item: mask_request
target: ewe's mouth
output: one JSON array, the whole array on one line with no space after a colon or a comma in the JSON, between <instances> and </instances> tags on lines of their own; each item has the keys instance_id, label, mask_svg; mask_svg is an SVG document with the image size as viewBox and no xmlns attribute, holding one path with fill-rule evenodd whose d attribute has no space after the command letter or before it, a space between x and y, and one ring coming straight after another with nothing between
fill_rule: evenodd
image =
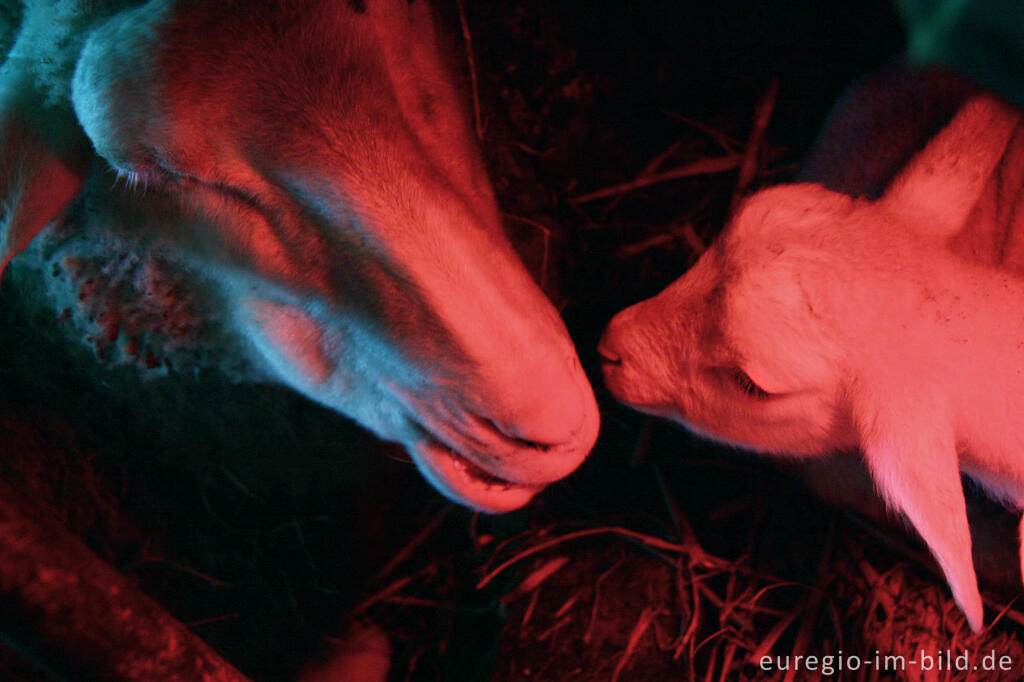
<instances>
[{"instance_id":1,"label":"ewe's mouth","mask_svg":"<svg viewBox=\"0 0 1024 682\"><path fill-rule=\"evenodd\" d=\"M537 493L543 489L544 485L528 485L511 482L489 472L434 438L427 435L410 449L414 461L425 477L439 490L454 501L481 511L495 513L511 511L522 507Z\"/></svg>"},{"instance_id":2,"label":"ewe's mouth","mask_svg":"<svg viewBox=\"0 0 1024 682\"><path fill-rule=\"evenodd\" d=\"M447 408L439 410L430 405L412 412L417 417L408 421L414 432L406 444L418 469L436 489L454 501L480 511L495 513L511 511L523 506L548 485L571 474L583 460L597 436L598 421L596 404L584 402L581 416L574 410L565 411L571 420L581 422L573 428L561 429L557 420L565 416L560 410L525 419L505 421L469 410Z\"/></svg>"}]
</instances>

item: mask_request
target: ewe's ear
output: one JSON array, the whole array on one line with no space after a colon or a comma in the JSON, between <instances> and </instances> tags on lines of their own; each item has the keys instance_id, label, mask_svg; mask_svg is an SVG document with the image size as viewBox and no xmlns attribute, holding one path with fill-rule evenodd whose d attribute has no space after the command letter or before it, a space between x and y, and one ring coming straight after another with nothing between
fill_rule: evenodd
<instances>
[{"instance_id":1,"label":"ewe's ear","mask_svg":"<svg viewBox=\"0 0 1024 682\"><path fill-rule=\"evenodd\" d=\"M23 250L46 225L61 215L80 190L90 162L91 154L89 143L78 127L71 109L44 105L31 94L31 86L23 87L26 79L18 79L8 73L4 83L0 83L0 277L12 258Z\"/></svg>"},{"instance_id":2,"label":"ewe's ear","mask_svg":"<svg viewBox=\"0 0 1024 682\"><path fill-rule=\"evenodd\" d=\"M921 232L942 239L951 237L962 228L992 173L1004 154L1011 135L1020 121L1020 115L1008 105L988 94L968 99L951 121L900 173L880 201L888 210L903 216Z\"/></svg>"},{"instance_id":3,"label":"ewe's ear","mask_svg":"<svg viewBox=\"0 0 1024 682\"><path fill-rule=\"evenodd\" d=\"M862 448L866 462L879 491L890 505L904 514L927 545L943 571L956 602L964 613L972 630L979 633L983 623L983 609L972 561L971 541L953 431L948 411L917 395L903 395L900 389L889 386L884 390L862 390L854 399L854 418L860 432Z\"/></svg>"},{"instance_id":4,"label":"ewe's ear","mask_svg":"<svg viewBox=\"0 0 1024 682\"><path fill-rule=\"evenodd\" d=\"M155 118L159 97L170 96L155 86L160 60L160 29L174 9L175 3L164 0L153 0L119 12L92 29L80 52L71 81L71 102L80 125L89 138L96 153L118 171L136 170L139 161L149 161L144 150L152 145L154 127L158 127Z\"/></svg>"}]
</instances>

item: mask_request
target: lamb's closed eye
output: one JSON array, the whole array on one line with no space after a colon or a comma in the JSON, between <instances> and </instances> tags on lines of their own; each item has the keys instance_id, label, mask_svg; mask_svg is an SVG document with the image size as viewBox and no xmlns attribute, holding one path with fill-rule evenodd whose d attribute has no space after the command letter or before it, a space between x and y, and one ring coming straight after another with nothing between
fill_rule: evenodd
<instances>
[{"instance_id":1,"label":"lamb's closed eye","mask_svg":"<svg viewBox=\"0 0 1024 682\"><path fill-rule=\"evenodd\" d=\"M725 368L721 371L734 385L747 395L753 398L765 400L772 398L776 395L763 388L751 378L749 374L739 367Z\"/></svg>"}]
</instances>

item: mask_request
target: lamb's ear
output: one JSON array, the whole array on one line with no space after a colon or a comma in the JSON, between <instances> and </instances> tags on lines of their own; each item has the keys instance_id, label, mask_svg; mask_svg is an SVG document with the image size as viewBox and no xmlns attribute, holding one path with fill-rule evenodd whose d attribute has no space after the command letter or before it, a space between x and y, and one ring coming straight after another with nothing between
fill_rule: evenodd
<instances>
[{"instance_id":1,"label":"lamb's ear","mask_svg":"<svg viewBox=\"0 0 1024 682\"><path fill-rule=\"evenodd\" d=\"M942 569L956 602L964 613L972 630L979 633L983 624L983 608L972 561L971 540L953 433L947 411L908 396L904 405L880 405L867 395L861 395L854 407L854 416L859 429L864 456L879 491L889 504L903 513L921 536Z\"/></svg>"},{"instance_id":2,"label":"lamb's ear","mask_svg":"<svg viewBox=\"0 0 1024 682\"><path fill-rule=\"evenodd\" d=\"M1022 119L1015 109L990 95L979 95L965 102L951 121L902 170L879 201L888 210L901 215L923 232L941 239L951 237L962 228L991 175L1005 152L1009 139Z\"/></svg>"},{"instance_id":3,"label":"lamb's ear","mask_svg":"<svg viewBox=\"0 0 1024 682\"><path fill-rule=\"evenodd\" d=\"M0 277L12 258L23 250L46 225L60 216L81 189L91 158L89 141L79 129L70 108L64 109L47 107L22 96L12 84L4 83L0 88Z\"/></svg>"}]
</instances>

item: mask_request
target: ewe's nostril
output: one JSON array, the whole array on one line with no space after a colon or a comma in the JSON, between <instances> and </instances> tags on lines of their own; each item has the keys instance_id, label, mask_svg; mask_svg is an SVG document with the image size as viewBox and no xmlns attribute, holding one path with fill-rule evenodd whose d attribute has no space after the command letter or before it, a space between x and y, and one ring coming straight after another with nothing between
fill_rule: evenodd
<instances>
[{"instance_id":1,"label":"ewe's nostril","mask_svg":"<svg viewBox=\"0 0 1024 682\"><path fill-rule=\"evenodd\" d=\"M589 440L599 418L592 390L575 354L553 352L561 346L541 338L534 348L522 349L519 363L509 363L507 357L501 357L494 364L492 381L483 386L467 435L478 440L481 446L493 446L501 452L523 451L527 453L551 453L550 464L529 463L531 480L554 480L558 471L570 471L582 459L581 449L591 447ZM467 415L461 413L456 419L467 422Z\"/></svg>"},{"instance_id":2,"label":"ewe's nostril","mask_svg":"<svg viewBox=\"0 0 1024 682\"><path fill-rule=\"evenodd\" d=\"M521 437L514 428L504 425L492 419L476 415L476 418L479 423L498 433L505 439L513 442L521 446L543 451L549 450L554 445Z\"/></svg>"}]
</instances>

